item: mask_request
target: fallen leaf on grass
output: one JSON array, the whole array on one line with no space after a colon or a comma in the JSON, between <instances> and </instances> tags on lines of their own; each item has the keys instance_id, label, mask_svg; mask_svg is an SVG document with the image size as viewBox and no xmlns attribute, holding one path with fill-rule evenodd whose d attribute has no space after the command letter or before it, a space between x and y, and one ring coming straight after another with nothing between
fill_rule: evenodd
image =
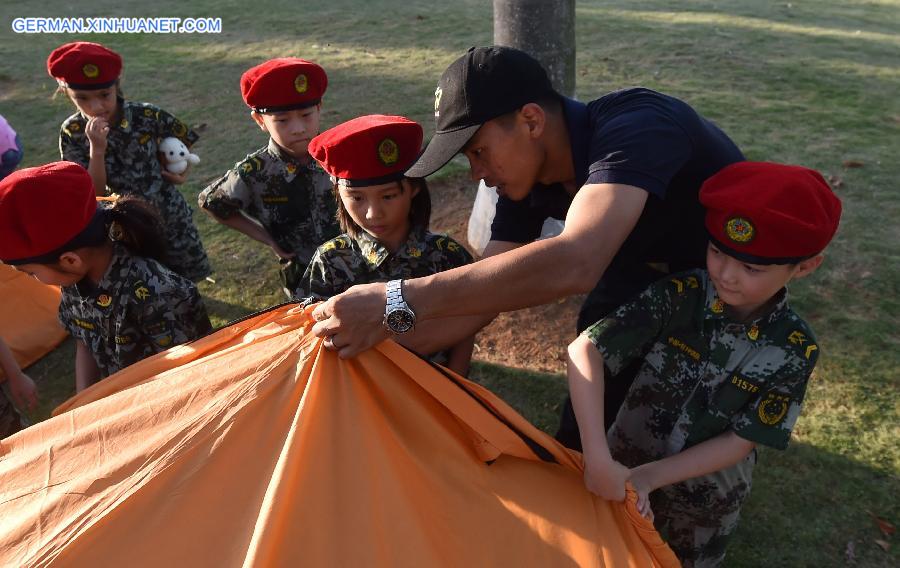
<instances>
[{"instance_id":1,"label":"fallen leaf on grass","mask_svg":"<svg viewBox=\"0 0 900 568\"><path fill-rule=\"evenodd\" d=\"M879 529L885 537L889 537L895 533L896 529L892 524L885 520L879 517L870 511L866 511L872 518L877 524Z\"/></svg>"},{"instance_id":2,"label":"fallen leaf on grass","mask_svg":"<svg viewBox=\"0 0 900 568\"><path fill-rule=\"evenodd\" d=\"M845 160L842 164L844 168L860 168L864 166L864 162L857 160Z\"/></svg>"},{"instance_id":3,"label":"fallen leaf on grass","mask_svg":"<svg viewBox=\"0 0 900 568\"><path fill-rule=\"evenodd\" d=\"M848 564L855 564L856 557L855 556L855 544L852 540L847 543L845 551L845 558Z\"/></svg>"},{"instance_id":4,"label":"fallen leaf on grass","mask_svg":"<svg viewBox=\"0 0 900 568\"><path fill-rule=\"evenodd\" d=\"M874 542L885 552L889 552L890 547L890 543L887 542L883 540L875 539Z\"/></svg>"}]
</instances>

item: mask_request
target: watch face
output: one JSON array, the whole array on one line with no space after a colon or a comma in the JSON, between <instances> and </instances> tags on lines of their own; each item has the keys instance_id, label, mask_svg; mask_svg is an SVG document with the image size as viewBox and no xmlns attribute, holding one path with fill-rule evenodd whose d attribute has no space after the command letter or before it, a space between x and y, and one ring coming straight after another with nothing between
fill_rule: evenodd
<instances>
[{"instance_id":1,"label":"watch face","mask_svg":"<svg viewBox=\"0 0 900 568\"><path fill-rule=\"evenodd\" d=\"M412 329L414 322L414 316L409 310L403 309L395 309L386 316L386 323L390 330L395 333L404 333Z\"/></svg>"}]
</instances>

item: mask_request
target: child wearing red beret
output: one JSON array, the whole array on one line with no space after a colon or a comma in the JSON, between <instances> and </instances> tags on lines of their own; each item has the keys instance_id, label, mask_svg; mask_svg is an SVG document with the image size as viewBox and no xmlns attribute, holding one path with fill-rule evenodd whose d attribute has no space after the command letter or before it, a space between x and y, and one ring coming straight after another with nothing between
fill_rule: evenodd
<instances>
[{"instance_id":1,"label":"child wearing red beret","mask_svg":"<svg viewBox=\"0 0 900 568\"><path fill-rule=\"evenodd\" d=\"M326 299L342 292L354 285L375 282L388 282L399 287L399 280L429 275L470 263L473 259L462 246L450 237L429 232L431 204L428 188L423 178L406 178L404 172L418 157L423 137L421 125L400 116L369 115L351 120L322 133L310 142L310 153L331 176L340 224L345 233L319 246L296 292L297 297L311 296L317 299ZM463 375L467 374L474 338L469 337L451 348L447 354L446 366Z\"/></svg>"},{"instance_id":2,"label":"child wearing red beret","mask_svg":"<svg viewBox=\"0 0 900 568\"><path fill-rule=\"evenodd\" d=\"M62 159L80 164L90 172L97 195L102 196L114 193L125 196L138 196L152 204L162 217L169 253L169 265L176 272L195 282L202 280L212 272L189 206L175 185L184 183L186 174L173 174L164 168L158 155L158 144L167 137L177 137L189 147L198 140L198 135L169 113L149 103L137 103L124 100L119 84L123 63L119 54L99 44L88 42L71 42L58 47L47 58L47 71L78 110L62 123L59 142Z\"/></svg>"},{"instance_id":3,"label":"child wearing red beret","mask_svg":"<svg viewBox=\"0 0 900 568\"><path fill-rule=\"evenodd\" d=\"M837 230L842 205L819 173L802 167L767 163L738 162L709 178L699 191L709 238L706 270L693 270L660 281L591 327L569 346L568 381L584 449L586 486L603 498L623 500L627 481L638 493L638 509L653 522L685 566L719 566L724 559L726 545L738 522L741 506L749 494L757 443L785 450L801 409L807 382L820 353L811 329L788 305L786 284L814 272L823 261L823 251ZM635 362L641 367L610 429L604 431L604 384Z\"/></svg>"},{"instance_id":4,"label":"child wearing red beret","mask_svg":"<svg viewBox=\"0 0 900 568\"><path fill-rule=\"evenodd\" d=\"M19 170L0 181L0 260L49 284L63 287L58 319L76 340L76 390L80 391L100 379L144 358L206 334L211 326L197 289L193 283L165 267L166 242L158 232L161 221L148 204L135 197L117 198L98 207L91 175L81 166L71 162L56 162L47 165Z\"/></svg>"},{"instance_id":5,"label":"child wearing red beret","mask_svg":"<svg viewBox=\"0 0 900 568\"><path fill-rule=\"evenodd\" d=\"M298 58L276 58L245 71L240 82L243 99L251 110L251 117L261 129L270 135L269 143L239 162L221 178L209 185L199 196L199 205L217 221L271 247L280 260L280 276L285 292L290 298L318 245L340 234L335 215L336 211L329 178L307 152L309 142L318 132L322 97L327 87L327 77L320 65Z\"/></svg>"}]
</instances>

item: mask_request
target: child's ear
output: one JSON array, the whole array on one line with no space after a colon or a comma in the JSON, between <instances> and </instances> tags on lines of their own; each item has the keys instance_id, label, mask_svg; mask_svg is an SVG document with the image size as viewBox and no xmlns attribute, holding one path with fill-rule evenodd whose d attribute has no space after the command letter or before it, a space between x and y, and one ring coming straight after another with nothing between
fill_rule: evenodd
<instances>
[{"instance_id":1,"label":"child's ear","mask_svg":"<svg viewBox=\"0 0 900 568\"><path fill-rule=\"evenodd\" d=\"M798 278L806 276L814 272L821 265L824 260L824 254L820 253L813 257L804 260L798 263L792 278Z\"/></svg>"},{"instance_id":2,"label":"child's ear","mask_svg":"<svg viewBox=\"0 0 900 568\"><path fill-rule=\"evenodd\" d=\"M74 251L68 251L61 254L58 260L58 264L63 271L70 272L75 271L83 266L84 261L78 253Z\"/></svg>"},{"instance_id":3,"label":"child's ear","mask_svg":"<svg viewBox=\"0 0 900 568\"><path fill-rule=\"evenodd\" d=\"M268 132L267 128L264 121L263 116L255 110L250 112L251 118L255 121L262 131Z\"/></svg>"}]
</instances>

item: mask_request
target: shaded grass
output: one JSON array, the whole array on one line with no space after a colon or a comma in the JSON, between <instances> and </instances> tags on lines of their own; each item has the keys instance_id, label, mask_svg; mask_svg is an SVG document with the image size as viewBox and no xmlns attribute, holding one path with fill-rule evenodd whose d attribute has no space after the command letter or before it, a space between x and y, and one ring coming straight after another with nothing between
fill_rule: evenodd
<instances>
[{"instance_id":1,"label":"shaded grass","mask_svg":"<svg viewBox=\"0 0 900 568\"><path fill-rule=\"evenodd\" d=\"M580 1L576 18L578 96L586 101L612 89L639 84L682 97L726 130L751 159L799 163L821 170L832 182L845 207L841 228L821 272L792 286L794 305L817 332L822 355L789 451L762 451L753 493L729 554L729 566L897 565L900 546L894 539L887 555L873 541L881 537L868 512L899 522L898 379L898 231L897 150L900 146L900 6L897 2L623 1ZM405 114L432 130L432 95L440 71L469 46L491 43L491 3L474 0L452 2L335 0L326 4L282 0L249 10L245 2L201 0L189 4L165 0L141 6L141 16L222 16L223 34L209 35L79 37L108 43L125 57L124 87L129 98L157 103L202 130L197 150L203 160L183 190L190 203L202 187L266 140L249 119L236 87L241 72L271 56L295 55L319 61L329 72L323 128L366 112ZM44 2L23 0L5 17L0 35L0 111L20 132L26 145L26 166L56 159L57 126L71 111L68 101L50 98L54 87L43 68L47 52L72 36L11 34L7 20L20 15L135 15L115 0L98 0L87 6L48 8ZM197 221L214 266L216 283L200 285L216 325L280 301L273 255L265 248L199 215ZM474 375L547 431L554 431L563 379L476 363ZM41 417L71 392L73 347L70 341L28 371L42 388ZM466 166L458 162L437 178L464 174ZM849 159L863 164L858 168L843 167Z\"/></svg>"}]
</instances>

